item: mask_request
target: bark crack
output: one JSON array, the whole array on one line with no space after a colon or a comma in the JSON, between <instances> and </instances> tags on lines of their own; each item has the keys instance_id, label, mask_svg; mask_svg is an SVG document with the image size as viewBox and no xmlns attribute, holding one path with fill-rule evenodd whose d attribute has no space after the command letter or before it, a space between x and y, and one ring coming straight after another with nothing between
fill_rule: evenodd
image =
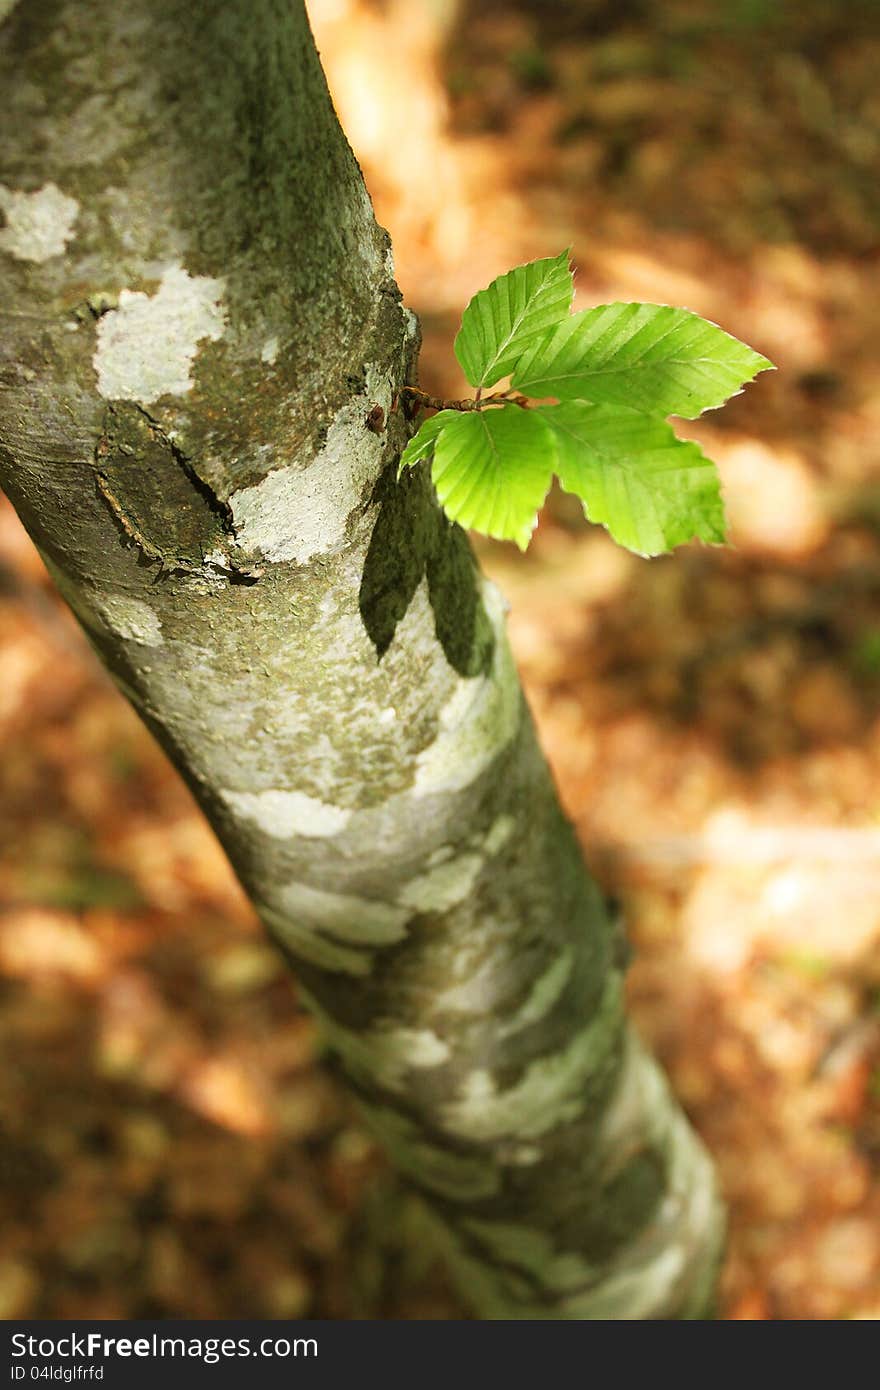
<instances>
[{"instance_id":1,"label":"bark crack","mask_svg":"<svg viewBox=\"0 0 880 1390\"><path fill-rule=\"evenodd\" d=\"M240 548L231 507L200 474L192 459L168 433L157 419L140 404L125 402L124 412L119 405L109 407L94 455L95 480L99 495L107 506L125 540L138 548L146 561L160 564L159 575L208 573L225 578L232 584L255 584L264 572ZM140 422L147 433L147 445L158 445L162 455L170 459L186 484L201 500L211 520L208 536L196 540L197 555L185 554L183 547L152 539L143 515L143 501L138 505L137 487L120 487L120 476L127 474L132 480L131 461L138 462L142 456L136 441L124 438L125 415ZM125 470L118 467L119 457L127 461Z\"/></svg>"}]
</instances>

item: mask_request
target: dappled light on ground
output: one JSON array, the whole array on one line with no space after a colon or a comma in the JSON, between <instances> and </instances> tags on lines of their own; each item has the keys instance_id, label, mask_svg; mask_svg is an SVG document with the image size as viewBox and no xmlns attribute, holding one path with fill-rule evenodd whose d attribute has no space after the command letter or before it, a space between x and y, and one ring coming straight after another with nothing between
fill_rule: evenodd
<instances>
[{"instance_id":1,"label":"dappled light on ground","mask_svg":"<svg viewBox=\"0 0 880 1390\"><path fill-rule=\"evenodd\" d=\"M721 466L733 548L689 548L650 564L619 550L555 490L528 556L485 543L480 556L511 601L510 631L532 708L567 809L604 888L622 901L635 949L630 984L633 1011L717 1161L732 1217L721 1312L737 1319L880 1317L880 375L876 365L880 21L871 3L778 5L729 0L529 5L313 0L310 9L333 93L394 248L401 286L423 324L422 386L441 395L465 392L450 343L468 295L517 262L574 247L578 307L625 297L684 304L750 342L778 365L721 412L682 426ZM319 1060L317 1035L190 798L95 663L6 504L0 507L0 1036L8 1062L0 1077L0 1316L450 1316L456 1308L407 1227L413 1216Z\"/></svg>"}]
</instances>

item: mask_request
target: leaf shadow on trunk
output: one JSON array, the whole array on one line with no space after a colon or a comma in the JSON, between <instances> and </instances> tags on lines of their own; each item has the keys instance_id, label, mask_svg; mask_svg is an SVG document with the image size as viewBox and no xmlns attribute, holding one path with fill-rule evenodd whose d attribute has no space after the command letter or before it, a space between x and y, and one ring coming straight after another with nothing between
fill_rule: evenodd
<instances>
[{"instance_id":1,"label":"leaf shadow on trunk","mask_svg":"<svg viewBox=\"0 0 880 1390\"><path fill-rule=\"evenodd\" d=\"M451 666L462 676L479 676L491 666L495 638L480 599L478 570L467 538L460 526L449 522L433 498L426 469L410 469L398 480L396 463L385 469L373 491L369 504L378 508L360 585L359 607L363 623L380 661L388 650L424 575L427 580L429 600L434 614L436 635Z\"/></svg>"}]
</instances>

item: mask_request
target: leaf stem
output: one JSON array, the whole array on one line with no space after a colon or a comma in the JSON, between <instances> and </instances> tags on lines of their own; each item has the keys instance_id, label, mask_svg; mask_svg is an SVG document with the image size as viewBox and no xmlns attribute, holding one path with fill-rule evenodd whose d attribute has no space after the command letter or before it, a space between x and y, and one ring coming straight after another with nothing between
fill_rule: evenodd
<instances>
[{"instance_id":1,"label":"leaf stem","mask_svg":"<svg viewBox=\"0 0 880 1390\"><path fill-rule=\"evenodd\" d=\"M415 406L436 410L448 409L463 412L478 411L489 405L498 405L515 404L523 408L528 408L529 403L526 397L513 393L509 390L481 398L481 387L474 398L466 398L458 400L447 400L432 396L412 386L407 385L401 388L400 394L408 396Z\"/></svg>"}]
</instances>

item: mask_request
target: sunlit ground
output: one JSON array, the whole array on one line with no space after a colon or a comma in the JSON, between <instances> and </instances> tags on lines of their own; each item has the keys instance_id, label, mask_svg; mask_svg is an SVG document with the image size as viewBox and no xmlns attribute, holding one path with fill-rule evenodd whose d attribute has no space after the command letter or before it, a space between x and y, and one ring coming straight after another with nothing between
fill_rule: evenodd
<instances>
[{"instance_id":1,"label":"sunlit ground","mask_svg":"<svg viewBox=\"0 0 880 1390\"><path fill-rule=\"evenodd\" d=\"M521 5L312 0L310 9L336 103L394 246L399 283L423 322L422 385L437 394L464 393L450 345L466 298L510 265L572 245L580 306L625 297L685 304L749 341L779 366L721 412L686 428L721 465L733 547L691 548L649 563L618 550L561 495L552 496L529 555L486 545L481 556L512 602L510 631L542 739L594 870L625 906L636 953L630 979L633 1009L717 1161L732 1215L723 1310L731 1318L880 1317L880 449L880 380L876 367L880 18L871 4L777 6L757 0ZM438 1276L401 1254L404 1207L386 1188L381 1163L316 1061L315 1034L190 799L126 707L97 670L8 508L0 511L0 845L0 1026L7 1063L0 1074L0 1316L448 1316L456 1311Z\"/></svg>"}]
</instances>

